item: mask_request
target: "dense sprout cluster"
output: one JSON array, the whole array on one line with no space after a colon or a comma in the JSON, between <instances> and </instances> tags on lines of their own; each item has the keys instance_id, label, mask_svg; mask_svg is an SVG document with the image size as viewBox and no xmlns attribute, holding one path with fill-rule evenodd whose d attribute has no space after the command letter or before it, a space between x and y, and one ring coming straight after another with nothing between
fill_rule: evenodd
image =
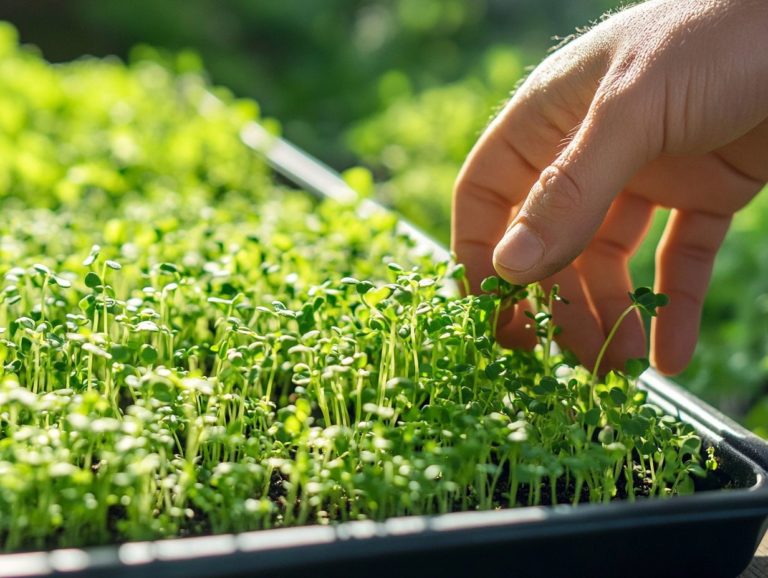
<instances>
[{"instance_id":1,"label":"dense sprout cluster","mask_svg":"<svg viewBox=\"0 0 768 578\"><path fill-rule=\"evenodd\" d=\"M0 21L0 201L8 207L9 197L20 198L26 206L69 206L81 211L88 205L93 213L129 195L155 202L172 193L211 199L229 191L262 191L265 171L240 142L239 131L245 122L258 118L258 108L253 101L232 99L225 90L211 91L199 73L175 74L153 61L136 62L129 70L119 60L86 58L63 65L51 66L32 51L17 48L15 29ZM176 67L184 69L183 60Z\"/></svg>"},{"instance_id":2,"label":"dense sprout cluster","mask_svg":"<svg viewBox=\"0 0 768 578\"><path fill-rule=\"evenodd\" d=\"M606 500L691 492L693 475L700 475L700 441L691 428L663 415L627 377L613 373L601 380L552 353L551 299L558 297L488 279L482 295L457 298L451 288L464 280L462 268L420 257L410 242L395 233L394 217L383 213L362 214L353 206L315 202L268 182L265 171L238 139L239 128L256 113L252 105L211 97L199 75L174 75L156 65L90 61L54 67L0 39L0 85L4 127L17 115L15 132L3 134L0 247L0 534L6 549L85 545L114 541L533 504ZM529 293L539 306L531 321L542 342L535 352L512 352L498 347L492 335L501 308ZM634 303L653 312L656 296L638 291ZM35 79L27 85L13 80L19 75Z\"/></svg>"}]
</instances>

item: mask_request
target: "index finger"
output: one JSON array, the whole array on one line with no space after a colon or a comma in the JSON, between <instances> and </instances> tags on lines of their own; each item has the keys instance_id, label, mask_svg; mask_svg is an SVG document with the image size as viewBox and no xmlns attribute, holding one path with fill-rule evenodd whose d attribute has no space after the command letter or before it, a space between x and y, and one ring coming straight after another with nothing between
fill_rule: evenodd
<instances>
[{"instance_id":1,"label":"index finger","mask_svg":"<svg viewBox=\"0 0 768 578\"><path fill-rule=\"evenodd\" d=\"M478 142L468 157L457 180L454 190L452 213L452 248L459 262L465 264L471 290L477 292L482 279L495 273L492 262L493 251L498 241L502 237L513 214L513 209L525 196L538 178L540 171L517 151L511 142L506 139L498 126L499 122L509 122L509 115L505 115L492 125Z\"/></svg>"},{"instance_id":2,"label":"index finger","mask_svg":"<svg viewBox=\"0 0 768 578\"><path fill-rule=\"evenodd\" d=\"M599 82L603 65L600 50L589 50L590 40L584 36L549 56L532 74L514 95L500 115L490 124L469 155L460 173L454 188L452 218L452 249L466 268L472 291L476 293L483 278L496 274L493 264L493 251L515 213L515 207L524 200L544 169L557 157L558 149L566 143L567 137L584 118Z\"/></svg>"}]
</instances>

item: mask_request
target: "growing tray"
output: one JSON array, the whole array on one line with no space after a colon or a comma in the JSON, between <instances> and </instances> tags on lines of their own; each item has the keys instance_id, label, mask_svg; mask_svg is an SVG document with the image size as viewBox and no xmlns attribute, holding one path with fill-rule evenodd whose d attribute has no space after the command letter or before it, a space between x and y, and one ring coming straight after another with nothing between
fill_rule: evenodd
<instances>
[{"instance_id":1,"label":"growing tray","mask_svg":"<svg viewBox=\"0 0 768 578\"><path fill-rule=\"evenodd\" d=\"M134 543L87 549L0 555L0 576L63 576L131 578L150 576L197 578L220 577L344 577L356 575L391 577L460 576L588 576L592 577L735 576L749 564L768 523L768 444L651 369L641 377L641 386L649 392L649 400L670 414L692 425L707 444L715 447L720 466L715 477L701 484L696 495L593 505L537 507L392 519L384 522L350 522L328 527L314 526L205 537ZM270 136L254 123L243 132L244 143L265 155L277 172L310 192L343 200L355 198L353 193L333 171L283 140ZM447 250L404 221L400 229L414 238L422 249L441 259L448 256ZM363 211L384 210L367 200L360 205Z\"/></svg>"}]
</instances>

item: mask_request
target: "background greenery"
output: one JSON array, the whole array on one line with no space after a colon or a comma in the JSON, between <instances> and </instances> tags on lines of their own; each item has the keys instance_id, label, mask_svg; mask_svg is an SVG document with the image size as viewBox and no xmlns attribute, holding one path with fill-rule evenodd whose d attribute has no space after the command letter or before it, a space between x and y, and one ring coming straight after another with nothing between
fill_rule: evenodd
<instances>
[{"instance_id":1,"label":"background greenery","mask_svg":"<svg viewBox=\"0 0 768 578\"><path fill-rule=\"evenodd\" d=\"M18 26L23 41L38 45L50 61L70 60L84 54L129 56L136 45L146 44L174 52L189 49L200 55L214 82L230 87L236 94L257 98L265 114L281 120L286 136L340 170L360 163L370 168L377 180L377 196L444 241L448 240L450 190L462 160L493 112L526 71L543 57L555 37L564 37L616 6L615 0L327 0L320 2L304 0L259 1L255 0L55 0L6 0L0 7L0 17ZM768 261L760 257L768 226L768 195L763 194L736 218L728 240L717 261L714 283L705 308L702 335L694 362L677 380L762 434L768 435ZM664 214L660 214L653 234L633 263L636 283L652 284L653 245L663 226Z\"/></svg>"}]
</instances>

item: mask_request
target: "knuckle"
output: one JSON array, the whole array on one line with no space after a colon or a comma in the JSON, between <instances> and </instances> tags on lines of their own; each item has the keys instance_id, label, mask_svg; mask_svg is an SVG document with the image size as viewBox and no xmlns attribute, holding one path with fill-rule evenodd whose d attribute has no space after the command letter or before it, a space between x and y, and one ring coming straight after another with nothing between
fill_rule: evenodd
<instances>
[{"instance_id":1,"label":"knuckle","mask_svg":"<svg viewBox=\"0 0 768 578\"><path fill-rule=\"evenodd\" d=\"M684 243L675 248L677 253L678 253L679 257L695 264L709 266L713 263L715 256L715 250L711 247L699 244L691 243Z\"/></svg>"},{"instance_id":2,"label":"knuckle","mask_svg":"<svg viewBox=\"0 0 768 578\"><path fill-rule=\"evenodd\" d=\"M619 263L624 263L629 257L631 250L626 244L616 240L608 238L595 238L588 248L584 255L584 259L592 259L600 262Z\"/></svg>"},{"instance_id":3,"label":"knuckle","mask_svg":"<svg viewBox=\"0 0 768 578\"><path fill-rule=\"evenodd\" d=\"M558 219L566 218L579 211L585 206L585 195L583 189L573 177L569 174L567 169L561 166L553 165L545 170L540 177L539 184L541 191L539 198L539 209L543 215Z\"/></svg>"},{"instance_id":4,"label":"knuckle","mask_svg":"<svg viewBox=\"0 0 768 578\"><path fill-rule=\"evenodd\" d=\"M702 309L704 304L704 296L683 287L678 287L667 291L670 297L670 303L674 303L679 306L682 301L697 309Z\"/></svg>"},{"instance_id":5,"label":"knuckle","mask_svg":"<svg viewBox=\"0 0 768 578\"><path fill-rule=\"evenodd\" d=\"M636 47L631 49L624 50L614 56L596 92L593 105L596 110L606 110L615 109L620 110L622 115L627 115L636 112L642 112L643 104L654 100L664 75L660 71L659 61L663 60L663 55Z\"/></svg>"}]
</instances>

